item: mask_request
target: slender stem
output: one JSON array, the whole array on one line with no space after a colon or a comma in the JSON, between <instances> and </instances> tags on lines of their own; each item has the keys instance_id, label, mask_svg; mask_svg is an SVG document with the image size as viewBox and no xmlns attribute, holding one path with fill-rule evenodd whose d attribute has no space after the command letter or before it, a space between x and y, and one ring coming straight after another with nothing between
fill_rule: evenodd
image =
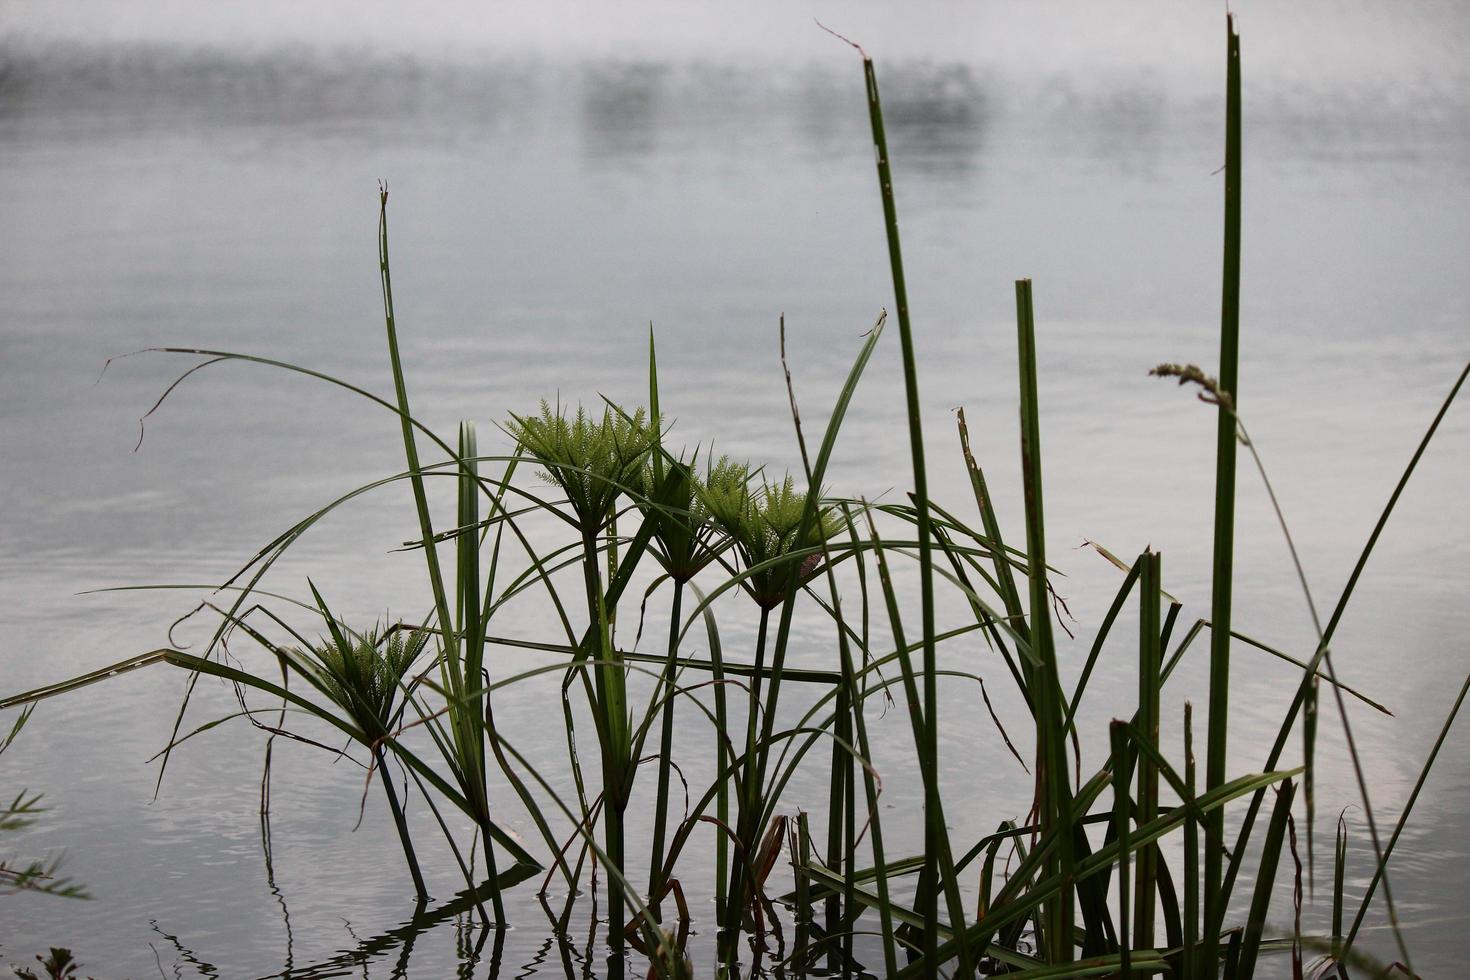
<instances>
[{"instance_id":1,"label":"slender stem","mask_svg":"<svg viewBox=\"0 0 1470 980\"><path fill-rule=\"evenodd\" d=\"M852 710L850 689L843 683L838 686L835 713L835 737L832 747L828 795L827 846L826 862L829 870L842 871L850 851L844 847L844 833L850 848L852 808L854 803L852 792L852 760L846 747L852 744L851 721ZM835 936L839 928L843 898L834 890L829 895L825 905L825 926L828 937ZM838 970L841 951L836 944L829 944L828 970ZM846 869L850 874L851 866L846 864Z\"/></svg>"},{"instance_id":2,"label":"slender stem","mask_svg":"<svg viewBox=\"0 0 1470 980\"><path fill-rule=\"evenodd\" d=\"M487 880L496 884L499 878L496 855L492 837L492 826L487 808L479 822L482 844L486 858L486 868ZM503 928L508 924L505 913L503 897L499 885L495 884L491 896L492 905L495 915L497 929Z\"/></svg>"},{"instance_id":3,"label":"slender stem","mask_svg":"<svg viewBox=\"0 0 1470 980\"><path fill-rule=\"evenodd\" d=\"M617 682L614 672L620 669L619 665L607 662L611 655L599 568L598 548L595 529L583 527L584 556L583 567L590 622L589 651L597 662L593 669L597 703L594 707L601 737L601 757L604 793L604 835L606 857L618 873L607 873L607 941L612 950L609 959L609 969L621 973L624 935L618 920L624 908L624 892L621 875L624 866L623 813L626 803L623 768L626 760L622 756L624 741L619 735L627 726L619 701L614 695Z\"/></svg>"},{"instance_id":4,"label":"slender stem","mask_svg":"<svg viewBox=\"0 0 1470 980\"><path fill-rule=\"evenodd\" d=\"M811 900L811 884L809 870L811 859L811 842L808 812L800 811L796 817L792 856L795 897L796 936L792 958L802 973L807 965L810 925L814 917L814 909Z\"/></svg>"},{"instance_id":5,"label":"slender stem","mask_svg":"<svg viewBox=\"0 0 1470 980\"><path fill-rule=\"evenodd\" d=\"M1314 626L1343 729L1346 744L1363 805L1363 809L1375 855L1378 860L1390 922L1405 968L1412 973L1411 957L1401 930L1373 809L1369 796L1369 789L1347 712L1342 686L1337 678L1333 661L1293 538L1260 455L1237 416L1241 442L1247 446L1265 487L1290 553ZM1314 812L1311 792L1313 784L1313 758L1317 723L1318 677L1313 673L1304 701L1304 750L1308 847L1312 840L1311 820Z\"/></svg>"},{"instance_id":6,"label":"slender stem","mask_svg":"<svg viewBox=\"0 0 1470 980\"><path fill-rule=\"evenodd\" d=\"M1267 771L1275 768L1283 752L1297 715L1301 711L1337 628L1355 591L1356 586L1401 496L1444 418L1470 374L1470 362L1461 371L1444 399L1391 493L1358 557L1326 626L1314 655L1305 666L1305 672L1263 767ZM1226 877L1224 891L1228 894L1238 873L1246 844L1264 800L1264 790L1253 795L1239 834Z\"/></svg>"},{"instance_id":7,"label":"slender stem","mask_svg":"<svg viewBox=\"0 0 1470 980\"><path fill-rule=\"evenodd\" d=\"M609 873L607 887L607 939L610 949L608 961L610 976L621 978L624 966L624 932L620 923L624 912L624 891L621 874ZM620 872L624 866L624 807L615 801L609 801L604 810L607 863Z\"/></svg>"},{"instance_id":8,"label":"slender stem","mask_svg":"<svg viewBox=\"0 0 1470 980\"><path fill-rule=\"evenodd\" d=\"M1184 827L1184 883L1183 916L1184 945L1182 953L1183 977L1192 980L1196 975L1196 958L1199 939L1199 880L1198 828L1196 820L1188 819ZM1186 700L1184 707L1185 795L1184 803L1193 808L1196 803L1196 763L1193 746L1193 719L1192 704Z\"/></svg>"},{"instance_id":9,"label":"slender stem","mask_svg":"<svg viewBox=\"0 0 1470 980\"><path fill-rule=\"evenodd\" d=\"M721 826L729 826L729 780L723 775L732 765L731 752L728 739L728 701L726 689L722 648L712 635L710 646L715 706L717 771L720 775L716 793L716 816ZM727 883L729 879L729 840L723 832L716 833L716 928L728 928L729 920Z\"/></svg>"},{"instance_id":10,"label":"slender stem","mask_svg":"<svg viewBox=\"0 0 1470 980\"><path fill-rule=\"evenodd\" d=\"M1067 771L1067 749L1061 690L1048 596L1035 334L1031 281L1023 279L1016 282L1020 386L1022 470L1025 500L1032 656L1038 661L1034 698L1038 753L1039 806L1042 835L1054 835L1056 845L1047 861L1048 872L1059 876L1062 886L1054 899L1044 904L1045 931L1050 963L1068 963L1074 959L1073 846L1072 796Z\"/></svg>"},{"instance_id":11,"label":"slender stem","mask_svg":"<svg viewBox=\"0 0 1470 980\"><path fill-rule=\"evenodd\" d=\"M892 976L898 972L892 913L888 890L888 880L876 781L872 770L866 764L862 769L869 820L868 824L879 900L879 912L886 976ZM868 692L866 668L860 687L846 631L838 629L838 646L844 686L849 692L857 692L852 711L859 753L863 759L872 759L863 707ZM852 853L856 845L853 809L849 806L847 835L849 860L845 901L851 914L855 886L851 872ZM862 648L865 654L870 648L868 633L868 597L866 569L859 556L859 585L862 597L863 643ZM840 602L830 553L824 556L825 571L833 598L833 606L840 618ZM842 509L850 540L856 546L858 533L848 506L843 504ZM851 942L844 945L850 962Z\"/></svg>"},{"instance_id":12,"label":"slender stem","mask_svg":"<svg viewBox=\"0 0 1470 980\"><path fill-rule=\"evenodd\" d=\"M380 773L381 779L414 885L417 899L421 903L427 901L428 895L405 818L389 771L386 764L385 754L380 744L373 747L373 753Z\"/></svg>"},{"instance_id":13,"label":"slender stem","mask_svg":"<svg viewBox=\"0 0 1470 980\"><path fill-rule=\"evenodd\" d=\"M670 777L674 714L674 686L683 590L685 583L682 578L675 578L670 620L666 662L659 689L663 698L657 794L650 868L650 900L652 912L656 920L661 921L661 910L658 898L664 883L663 866Z\"/></svg>"},{"instance_id":14,"label":"slender stem","mask_svg":"<svg viewBox=\"0 0 1470 980\"><path fill-rule=\"evenodd\" d=\"M1383 878L1388 861L1440 750L1450 730L1470 687L1470 675L1467 675L1454 704L1407 800L1393 832L1383 852L1348 933L1342 944L1340 957L1345 958L1352 946L1378 884Z\"/></svg>"},{"instance_id":15,"label":"slender stem","mask_svg":"<svg viewBox=\"0 0 1470 980\"><path fill-rule=\"evenodd\" d=\"M733 957L734 940L738 938L743 912L747 905L745 894L747 887L744 870L753 857L757 844L759 801L755 798L758 791L756 759L756 750L761 688L771 607L761 605L752 680L750 690L746 739L740 791L737 795L738 813L737 839L741 851L732 864L728 899L731 904L726 924L732 931L730 949Z\"/></svg>"},{"instance_id":16,"label":"slender stem","mask_svg":"<svg viewBox=\"0 0 1470 980\"><path fill-rule=\"evenodd\" d=\"M1140 702L1138 712L1138 726L1152 747L1159 746L1161 649L1160 644L1161 557L1157 552L1149 551L1142 556L1140 586L1141 609L1140 622ZM1141 849L1137 861L1137 877L1134 944L1141 949L1154 947L1157 869L1159 858L1157 846L1149 845ZM1139 824L1146 824L1157 817L1159 806L1159 770L1146 755L1139 763L1137 803Z\"/></svg>"},{"instance_id":17,"label":"slender stem","mask_svg":"<svg viewBox=\"0 0 1470 980\"><path fill-rule=\"evenodd\" d=\"M1131 946L1128 939L1129 923L1132 907L1129 870L1131 805L1128 794L1132 754L1127 744L1126 723L1115 719L1110 726L1110 735L1112 759L1112 783L1114 795L1113 821L1118 848L1118 907L1120 918L1119 940L1120 964L1119 980L1131 980Z\"/></svg>"},{"instance_id":18,"label":"slender stem","mask_svg":"<svg viewBox=\"0 0 1470 980\"><path fill-rule=\"evenodd\" d=\"M965 921L956 881L942 877L940 867L949 863L949 845L938 788L939 774L936 646L931 523L916 363L893 187L879 92L873 60L858 48L862 54L876 160L900 338L913 473L920 578L923 656L923 718L917 749L931 777L925 781L925 819L924 876L944 887L952 928L960 929ZM927 971L938 974L938 887L929 889L919 913L924 917L922 950ZM969 976L972 971L967 948L960 946L959 977Z\"/></svg>"},{"instance_id":19,"label":"slender stem","mask_svg":"<svg viewBox=\"0 0 1470 980\"><path fill-rule=\"evenodd\" d=\"M1236 460L1236 415L1223 404L1218 410L1212 592L1208 722L1205 789L1213 790L1226 782ZM1219 384L1238 408L1238 380L1242 154L1241 149L1241 80L1239 39L1231 16L1227 15L1227 105L1226 109L1225 218ZM1221 890L1225 816L1223 807L1208 816L1205 829L1204 894L1206 929L1204 962L1213 962L1218 954L1218 935L1228 897Z\"/></svg>"}]
</instances>

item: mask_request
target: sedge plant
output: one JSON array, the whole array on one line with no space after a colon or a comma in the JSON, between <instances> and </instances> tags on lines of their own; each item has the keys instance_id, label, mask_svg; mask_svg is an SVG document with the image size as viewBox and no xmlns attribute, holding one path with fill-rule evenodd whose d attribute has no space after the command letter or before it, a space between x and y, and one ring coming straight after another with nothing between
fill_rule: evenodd
<instances>
[{"instance_id":1,"label":"sedge plant","mask_svg":"<svg viewBox=\"0 0 1470 980\"><path fill-rule=\"evenodd\" d=\"M599 418L579 406L574 416L543 401L538 415L512 416L507 427L524 452L542 466L542 476L564 492L568 514L557 510L580 535L588 621L588 641L577 654L572 670L592 672L592 707L601 756L605 849L609 860L621 869L624 863L624 814L631 794L636 764L628 702L626 668L612 638L612 614L602 581L602 539L614 519L618 497L638 484L656 438L641 408L632 417L606 407ZM623 933L616 923L624 898L621 879L608 875L609 942L616 951L623 947Z\"/></svg>"},{"instance_id":2,"label":"sedge plant","mask_svg":"<svg viewBox=\"0 0 1470 980\"><path fill-rule=\"evenodd\" d=\"M754 899L751 862L762 830L760 816L764 808L760 794L759 733L762 714L773 710L772 698L762 699L770 615L788 599L802 581L812 576L820 563L820 554L814 550L841 530L841 519L834 507L821 507L815 521L807 519L807 493L797 490L791 475L776 483L751 472L749 465L724 457L708 467L699 493L714 522L730 537L746 571L741 587L760 610L748 703L744 761L740 769L736 841L740 853L732 867L728 896L734 913L741 913Z\"/></svg>"}]
</instances>

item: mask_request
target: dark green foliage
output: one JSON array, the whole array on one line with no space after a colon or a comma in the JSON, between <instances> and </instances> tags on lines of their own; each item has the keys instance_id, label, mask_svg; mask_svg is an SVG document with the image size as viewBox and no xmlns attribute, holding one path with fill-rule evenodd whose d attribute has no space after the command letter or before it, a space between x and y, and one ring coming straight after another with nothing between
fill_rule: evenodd
<instances>
[{"instance_id":1,"label":"dark green foliage","mask_svg":"<svg viewBox=\"0 0 1470 980\"><path fill-rule=\"evenodd\" d=\"M45 958L38 954L35 958L40 964L44 974L38 974L27 968L17 968L14 975L21 980L82 980L77 972L82 965L74 959L72 952L66 948L52 947Z\"/></svg>"}]
</instances>

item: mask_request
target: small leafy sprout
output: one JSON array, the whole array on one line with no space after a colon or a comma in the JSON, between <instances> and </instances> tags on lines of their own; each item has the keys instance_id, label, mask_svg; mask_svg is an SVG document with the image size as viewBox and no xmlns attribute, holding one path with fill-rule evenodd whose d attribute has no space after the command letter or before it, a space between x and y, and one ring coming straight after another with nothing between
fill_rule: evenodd
<instances>
[{"instance_id":1,"label":"small leafy sprout","mask_svg":"<svg viewBox=\"0 0 1470 980\"><path fill-rule=\"evenodd\" d=\"M783 602L793 577L803 581L815 572L821 556L813 554L800 562L777 562L784 556L813 547L837 534L843 524L833 508L820 509L815 523L804 536L799 534L808 496L796 490L792 476L787 475L779 484L760 479L758 485L747 464L734 463L724 456L708 469L700 494L714 521L730 536L748 570L777 561L747 577L743 586L762 609L773 609Z\"/></svg>"},{"instance_id":2,"label":"small leafy sprout","mask_svg":"<svg viewBox=\"0 0 1470 980\"><path fill-rule=\"evenodd\" d=\"M646 411L640 408L630 416L607 408L597 420L579 406L573 419L543 400L538 417L513 415L506 428L522 447L544 467L541 476L563 490L585 533L598 532L612 515L618 494L640 485L642 471L657 437L656 431L646 424Z\"/></svg>"},{"instance_id":3,"label":"small leafy sprout","mask_svg":"<svg viewBox=\"0 0 1470 980\"><path fill-rule=\"evenodd\" d=\"M45 974L38 974L28 968L16 968L15 975L22 980L50 980L82 980L77 972L81 964L75 960L71 951L66 948L51 947L49 956L44 958L38 954L35 958L41 965Z\"/></svg>"}]
</instances>

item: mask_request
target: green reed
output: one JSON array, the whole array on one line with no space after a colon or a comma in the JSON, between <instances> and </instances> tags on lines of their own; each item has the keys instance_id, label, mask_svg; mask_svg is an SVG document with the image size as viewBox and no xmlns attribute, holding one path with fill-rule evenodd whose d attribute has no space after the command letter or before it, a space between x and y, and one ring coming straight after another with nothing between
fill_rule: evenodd
<instances>
[{"instance_id":1,"label":"green reed","mask_svg":"<svg viewBox=\"0 0 1470 980\"><path fill-rule=\"evenodd\" d=\"M1218 409L1213 571L1212 582L1208 722L1205 787L1212 790L1226 781L1232 592L1237 430L1235 414L1223 405ZM1239 302L1240 296L1242 141L1240 46L1232 17L1227 16L1227 60L1224 195L1225 226L1220 341L1220 386L1233 403L1238 404ZM1227 894L1221 887L1222 857L1225 852L1223 810L1210 818L1205 829L1204 880L1205 962L1213 962Z\"/></svg>"}]
</instances>

